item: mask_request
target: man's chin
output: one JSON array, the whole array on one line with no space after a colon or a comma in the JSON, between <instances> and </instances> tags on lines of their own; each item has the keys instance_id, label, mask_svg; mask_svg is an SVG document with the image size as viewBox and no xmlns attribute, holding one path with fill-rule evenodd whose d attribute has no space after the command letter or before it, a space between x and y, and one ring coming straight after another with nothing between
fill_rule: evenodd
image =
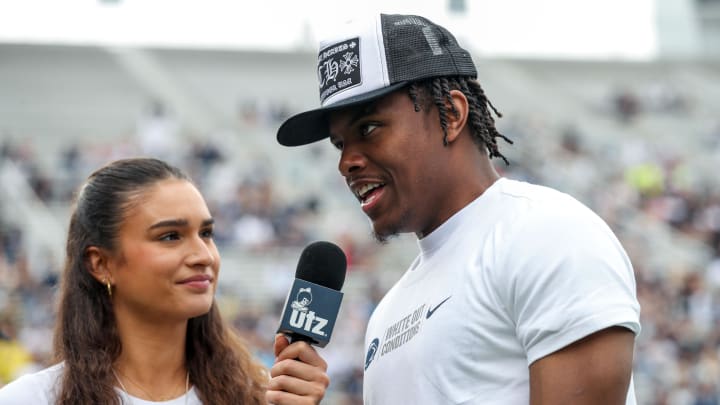
<instances>
[{"instance_id":1,"label":"man's chin","mask_svg":"<svg viewBox=\"0 0 720 405\"><path fill-rule=\"evenodd\" d=\"M371 220L371 224L372 234L375 240L383 244L387 243L391 239L398 237L402 233L408 232L402 230L408 226L404 226L408 221L406 216L402 216L399 221L385 221L383 222Z\"/></svg>"},{"instance_id":2,"label":"man's chin","mask_svg":"<svg viewBox=\"0 0 720 405\"><path fill-rule=\"evenodd\" d=\"M373 227L372 237L378 242L382 244L388 244L389 240L394 238L398 236L399 232L395 231L379 230Z\"/></svg>"}]
</instances>

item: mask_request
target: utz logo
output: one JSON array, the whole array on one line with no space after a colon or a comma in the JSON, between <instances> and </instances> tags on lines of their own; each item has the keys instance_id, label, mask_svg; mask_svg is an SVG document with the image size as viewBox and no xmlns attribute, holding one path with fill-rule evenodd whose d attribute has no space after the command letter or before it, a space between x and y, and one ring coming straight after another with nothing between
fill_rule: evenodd
<instances>
[{"instance_id":1,"label":"utz logo","mask_svg":"<svg viewBox=\"0 0 720 405\"><path fill-rule=\"evenodd\" d=\"M300 288L296 296L296 300L291 303L292 309L297 310L304 312L307 312L308 310L307 306L312 302L312 295L311 288Z\"/></svg>"},{"instance_id":2,"label":"utz logo","mask_svg":"<svg viewBox=\"0 0 720 405\"><path fill-rule=\"evenodd\" d=\"M315 312L309 309L308 305L312 302L312 292L310 287L306 288L300 288L296 296L296 300L291 303L292 312L289 321L289 323L292 327L304 330L320 336L325 336L327 335L323 328L328 324L328 320L319 316L317 316Z\"/></svg>"},{"instance_id":3,"label":"utz logo","mask_svg":"<svg viewBox=\"0 0 720 405\"><path fill-rule=\"evenodd\" d=\"M329 97L339 92L356 86L361 84L361 69L360 46L359 37L355 37L338 43L333 44L321 50L318 55L318 76L321 105Z\"/></svg>"},{"instance_id":4,"label":"utz logo","mask_svg":"<svg viewBox=\"0 0 720 405\"><path fill-rule=\"evenodd\" d=\"M374 359L376 353L378 349L379 343L379 338L374 338L368 348L365 361L365 370L366 370Z\"/></svg>"}]
</instances>

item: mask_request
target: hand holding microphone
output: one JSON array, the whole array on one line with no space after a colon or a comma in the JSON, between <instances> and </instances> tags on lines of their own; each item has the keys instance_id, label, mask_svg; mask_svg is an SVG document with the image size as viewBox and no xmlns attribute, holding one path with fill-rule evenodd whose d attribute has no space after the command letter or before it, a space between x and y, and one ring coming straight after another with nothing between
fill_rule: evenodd
<instances>
[{"instance_id":1,"label":"hand holding microphone","mask_svg":"<svg viewBox=\"0 0 720 405\"><path fill-rule=\"evenodd\" d=\"M329 379L326 373L327 365L311 345L323 347L328 343L338 314L343 294L340 291L344 282L346 271L346 258L344 252L337 246L329 242L320 242L311 243L303 250L297 266L295 280L287 297L274 345L276 361L270 371L272 379L269 384L266 399L271 403L279 405L288 404L316 404L320 402L329 384Z\"/></svg>"}]
</instances>

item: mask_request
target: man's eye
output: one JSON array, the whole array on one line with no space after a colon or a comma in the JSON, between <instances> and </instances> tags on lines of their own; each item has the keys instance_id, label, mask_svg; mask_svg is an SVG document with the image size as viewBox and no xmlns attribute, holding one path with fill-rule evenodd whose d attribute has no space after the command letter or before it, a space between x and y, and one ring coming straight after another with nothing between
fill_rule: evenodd
<instances>
[{"instance_id":1,"label":"man's eye","mask_svg":"<svg viewBox=\"0 0 720 405\"><path fill-rule=\"evenodd\" d=\"M333 146L337 149L341 151L342 151L344 144L343 146L343 142L339 141L335 141L337 142L332 142Z\"/></svg>"},{"instance_id":2,"label":"man's eye","mask_svg":"<svg viewBox=\"0 0 720 405\"><path fill-rule=\"evenodd\" d=\"M363 124L360 128L360 132L361 136L366 136L373 132L378 126L378 125L370 123L366 124Z\"/></svg>"}]
</instances>

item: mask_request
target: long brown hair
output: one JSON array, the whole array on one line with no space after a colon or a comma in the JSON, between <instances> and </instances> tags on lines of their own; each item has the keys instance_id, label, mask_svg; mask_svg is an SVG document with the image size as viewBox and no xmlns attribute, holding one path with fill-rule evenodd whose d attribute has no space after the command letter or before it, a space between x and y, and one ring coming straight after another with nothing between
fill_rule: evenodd
<instances>
[{"instance_id":1,"label":"long brown hair","mask_svg":"<svg viewBox=\"0 0 720 405\"><path fill-rule=\"evenodd\" d=\"M56 360L64 362L64 370L58 389L57 405L73 405L120 404L120 399L114 389L115 382L112 367L122 350L112 306L106 287L91 276L86 252L89 246L97 246L111 251L118 249L117 242L118 231L133 198L157 182L173 178L191 181L182 171L160 160L147 158L118 160L95 171L81 188L76 199L68 230L65 265L61 281L58 319L54 335L54 345ZM204 404L263 404L267 377L265 369L254 360L243 342L223 321L215 302L209 312L188 321L185 352L190 378Z\"/></svg>"}]
</instances>

